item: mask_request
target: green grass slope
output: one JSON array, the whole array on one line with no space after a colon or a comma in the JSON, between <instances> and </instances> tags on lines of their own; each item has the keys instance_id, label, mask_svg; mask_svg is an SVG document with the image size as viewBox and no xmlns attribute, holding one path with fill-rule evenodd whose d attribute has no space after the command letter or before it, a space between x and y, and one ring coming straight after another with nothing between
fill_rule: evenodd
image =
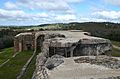
<instances>
[{"instance_id":1,"label":"green grass slope","mask_svg":"<svg viewBox=\"0 0 120 79\"><path fill-rule=\"evenodd\" d=\"M6 48L1 50L0 53L0 64L1 64L7 60L8 59L12 57L14 53L13 47L9 48Z\"/></svg>"},{"instance_id":2,"label":"green grass slope","mask_svg":"<svg viewBox=\"0 0 120 79\"><path fill-rule=\"evenodd\" d=\"M5 66L0 67L0 79L16 79L16 78L19 74L21 70L24 65L32 55L33 52L31 51L23 51L25 52L21 52L17 55L16 56L16 57L10 59L10 61L4 65ZM9 49L9 48L4 51L8 52L13 51L13 49ZM7 57L5 56L7 55L3 56L3 58Z\"/></svg>"}]
</instances>

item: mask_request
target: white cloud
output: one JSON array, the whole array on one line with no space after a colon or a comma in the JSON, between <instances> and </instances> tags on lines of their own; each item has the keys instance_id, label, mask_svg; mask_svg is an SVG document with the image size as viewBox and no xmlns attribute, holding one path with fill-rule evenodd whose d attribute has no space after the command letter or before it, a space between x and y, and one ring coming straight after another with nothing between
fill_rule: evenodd
<instances>
[{"instance_id":1,"label":"white cloud","mask_svg":"<svg viewBox=\"0 0 120 79\"><path fill-rule=\"evenodd\" d=\"M11 2L6 2L4 5L6 9L18 9L18 6L15 4Z\"/></svg>"},{"instance_id":2,"label":"white cloud","mask_svg":"<svg viewBox=\"0 0 120 79\"><path fill-rule=\"evenodd\" d=\"M100 18L102 19L97 18L93 17L95 18L88 17L90 18L86 17L81 17L79 21L82 22L107 22L107 20Z\"/></svg>"},{"instance_id":3,"label":"white cloud","mask_svg":"<svg viewBox=\"0 0 120 79\"><path fill-rule=\"evenodd\" d=\"M55 18L56 20L61 21L73 21L77 19L75 15L72 15L68 14L66 15L57 15Z\"/></svg>"},{"instance_id":4,"label":"white cloud","mask_svg":"<svg viewBox=\"0 0 120 79\"><path fill-rule=\"evenodd\" d=\"M18 5L23 6L30 9L34 10L35 9L49 10L66 10L70 9L69 5L67 5L69 4L64 1L60 0L19 0L17 3Z\"/></svg>"},{"instance_id":5,"label":"white cloud","mask_svg":"<svg viewBox=\"0 0 120 79\"><path fill-rule=\"evenodd\" d=\"M105 2L106 3L118 6L120 6L120 0L104 0Z\"/></svg>"},{"instance_id":6,"label":"white cloud","mask_svg":"<svg viewBox=\"0 0 120 79\"><path fill-rule=\"evenodd\" d=\"M112 19L110 20L116 19L120 19L120 11L97 11L99 12L95 12L91 15L97 16L95 17L103 18L106 19L104 18L108 19Z\"/></svg>"},{"instance_id":7,"label":"white cloud","mask_svg":"<svg viewBox=\"0 0 120 79\"><path fill-rule=\"evenodd\" d=\"M12 2L8 1L4 4L4 8L0 9L0 20L9 21L9 22L12 21L29 21L33 22L34 21L38 22L38 21L42 23L44 22L48 23L46 22L64 22L73 21L77 19L77 17L75 15L75 11L72 9L71 4L75 3L73 4L75 4L80 2L84 0L16 0L16 2ZM23 8L31 11L32 12L27 13L23 10ZM32 11L35 11L35 13L33 12Z\"/></svg>"},{"instance_id":8,"label":"white cloud","mask_svg":"<svg viewBox=\"0 0 120 79\"><path fill-rule=\"evenodd\" d=\"M76 4L74 3L79 3L85 0L18 0L18 2L17 0L15 4L19 6L19 7L23 7L31 10L45 10L50 11L59 12L62 13L60 12L64 13L62 12L67 13L74 13L74 11L71 6L72 3Z\"/></svg>"},{"instance_id":9,"label":"white cloud","mask_svg":"<svg viewBox=\"0 0 120 79\"><path fill-rule=\"evenodd\" d=\"M27 21L32 21L30 22L35 21L37 22L41 21L41 23L46 22L46 23L49 22L66 22L73 21L77 19L75 15L71 14L66 14L64 15L60 14L62 15L58 14L54 14L42 12L40 13L25 13L24 11L20 10L10 10L0 9L0 20L5 21L10 21L8 22L13 21L24 21L22 22Z\"/></svg>"},{"instance_id":10,"label":"white cloud","mask_svg":"<svg viewBox=\"0 0 120 79\"><path fill-rule=\"evenodd\" d=\"M8 10L0 9L0 20L12 21L23 20L23 21L26 20L27 21L28 20L32 20L32 21L40 19L38 20L42 19L41 20L44 18L47 18L48 16L48 14L44 13L42 13L30 14L23 12L25 11L19 10Z\"/></svg>"},{"instance_id":11,"label":"white cloud","mask_svg":"<svg viewBox=\"0 0 120 79\"><path fill-rule=\"evenodd\" d=\"M19 17L24 16L26 16L24 12L19 10L13 10L9 11L9 10L0 9L0 17L7 17L5 18L9 17L8 18L10 17L11 18L19 16Z\"/></svg>"},{"instance_id":12,"label":"white cloud","mask_svg":"<svg viewBox=\"0 0 120 79\"><path fill-rule=\"evenodd\" d=\"M82 2L84 0L63 0L69 3L75 3Z\"/></svg>"}]
</instances>

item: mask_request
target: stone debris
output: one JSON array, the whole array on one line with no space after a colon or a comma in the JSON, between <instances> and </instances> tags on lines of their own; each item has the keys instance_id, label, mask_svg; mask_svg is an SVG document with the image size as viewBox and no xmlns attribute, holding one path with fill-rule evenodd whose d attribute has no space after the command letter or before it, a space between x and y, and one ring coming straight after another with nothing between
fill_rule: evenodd
<instances>
[{"instance_id":1,"label":"stone debris","mask_svg":"<svg viewBox=\"0 0 120 79\"><path fill-rule=\"evenodd\" d=\"M98 65L104 66L108 68L115 69L119 69L120 67L120 60L110 57L106 56L101 56L99 57L98 55L98 57L94 59L89 57L83 57L73 60L77 63L88 63Z\"/></svg>"},{"instance_id":2,"label":"stone debris","mask_svg":"<svg viewBox=\"0 0 120 79\"><path fill-rule=\"evenodd\" d=\"M50 79L48 77L47 70L45 66L45 62L47 61L47 57L45 53L41 53L37 56L36 63L37 66L32 77L32 79Z\"/></svg>"},{"instance_id":3,"label":"stone debris","mask_svg":"<svg viewBox=\"0 0 120 79\"><path fill-rule=\"evenodd\" d=\"M46 67L50 70L51 70L56 67L63 63L64 62L63 58L65 57L58 55L53 55L50 59L49 57L45 64Z\"/></svg>"}]
</instances>

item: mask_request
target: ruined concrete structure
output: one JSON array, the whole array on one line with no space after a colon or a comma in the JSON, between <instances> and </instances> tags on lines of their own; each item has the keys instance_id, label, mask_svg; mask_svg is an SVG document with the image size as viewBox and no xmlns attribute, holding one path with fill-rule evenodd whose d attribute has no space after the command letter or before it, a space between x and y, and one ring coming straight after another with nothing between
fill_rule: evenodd
<instances>
[{"instance_id":1,"label":"ruined concrete structure","mask_svg":"<svg viewBox=\"0 0 120 79\"><path fill-rule=\"evenodd\" d=\"M47 51L50 57L51 56L55 54L61 55L66 57L86 55L91 55L104 54L108 54L111 49L112 46L111 45L110 41L106 39L90 36L90 34L86 32L83 32L79 30L73 30L69 31L44 31L32 33L21 33L15 36L15 39L14 44L15 50L16 52L20 52L26 50L36 50L41 48Z\"/></svg>"},{"instance_id":2,"label":"ruined concrete structure","mask_svg":"<svg viewBox=\"0 0 120 79\"><path fill-rule=\"evenodd\" d=\"M40 49L40 47L42 46L42 43L44 39L43 37L44 34L41 34L42 32L40 34L39 33L35 33L35 32L32 33L33 32L21 33L15 36L15 38L14 38L14 49L15 49L15 52L21 52L26 50L36 50L36 49ZM41 34L41 35L40 34Z\"/></svg>"},{"instance_id":3,"label":"ruined concrete structure","mask_svg":"<svg viewBox=\"0 0 120 79\"><path fill-rule=\"evenodd\" d=\"M17 35L16 35L14 40L14 44L15 52L20 52L26 50L34 50L34 39L35 37L33 33L21 33Z\"/></svg>"},{"instance_id":4,"label":"ruined concrete structure","mask_svg":"<svg viewBox=\"0 0 120 79\"><path fill-rule=\"evenodd\" d=\"M60 58L61 56L67 58L79 56L95 55L106 55L110 54L110 53L112 46L110 40L107 39L90 36L90 33L81 31L79 30L72 30L68 31L43 31L31 33L21 33L15 36L14 44L16 53L17 52L20 52L26 50L32 50L37 51L35 50L41 49L41 53L37 56L36 63L36 68L34 73L32 79L49 79L50 74L48 74L49 69L51 69L51 67L57 66L64 62L66 63L68 63L63 60L59 60L59 56ZM58 55L58 58L55 57ZM73 64L72 68L74 66ZM68 62L70 62L69 60ZM78 65L77 67L79 67ZM54 78L56 79L56 77ZM51 79L53 79L52 77ZM50 59L51 58L53 59ZM66 69L66 66L65 67Z\"/></svg>"}]
</instances>

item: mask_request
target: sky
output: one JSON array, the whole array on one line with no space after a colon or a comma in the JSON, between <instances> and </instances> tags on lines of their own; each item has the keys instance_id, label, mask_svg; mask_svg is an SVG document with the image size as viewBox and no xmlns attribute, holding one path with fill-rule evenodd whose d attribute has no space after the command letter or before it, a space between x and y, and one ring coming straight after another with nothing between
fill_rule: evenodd
<instances>
[{"instance_id":1,"label":"sky","mask_svg":"<svg viewBox=\"0 0 120 79\"><path fill-rule=\"evenodd\" d=\"M0 0L0 25L36 25L50 23L61 23L78 22L111 22L120 23L120 0Z\"/></svg>"}]
</instances>

